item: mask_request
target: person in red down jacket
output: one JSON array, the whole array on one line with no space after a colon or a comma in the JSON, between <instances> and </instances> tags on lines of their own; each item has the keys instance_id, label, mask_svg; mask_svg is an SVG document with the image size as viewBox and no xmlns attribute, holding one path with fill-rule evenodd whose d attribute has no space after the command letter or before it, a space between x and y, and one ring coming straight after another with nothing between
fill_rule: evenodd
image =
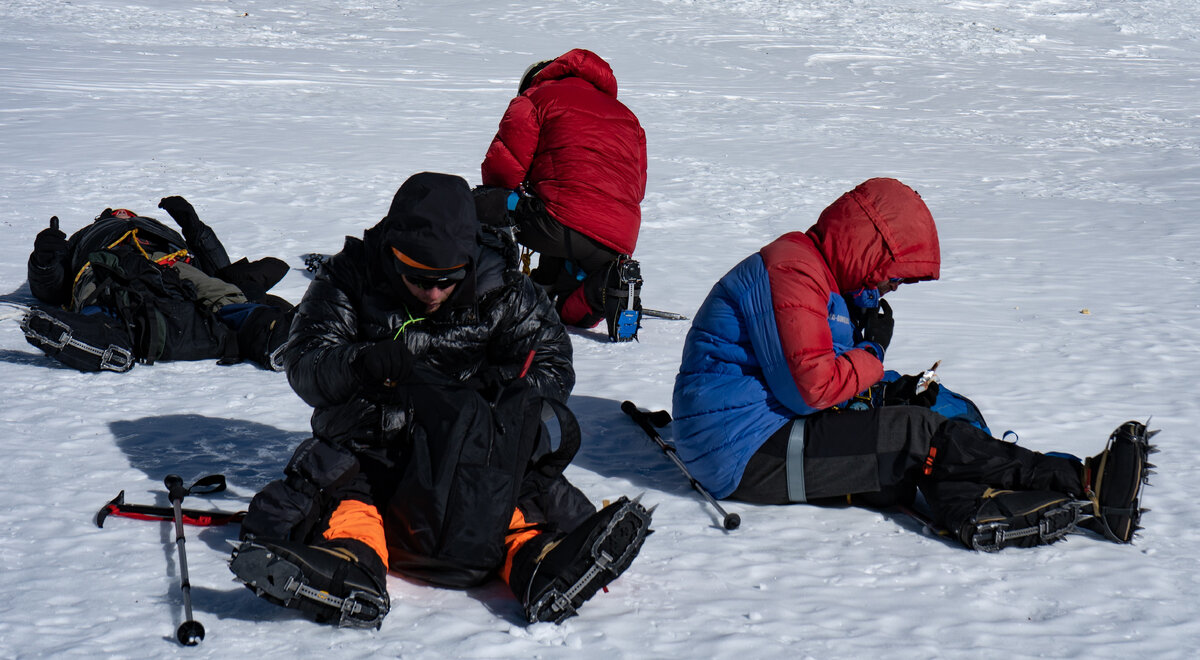
<instances>
[{"instance_id":1,"label":"person in red down jacket","mask_svg":"<svg viewBox=\"0 0 1200 660\"><path fill-rule=\"evenodd\" d=\"M556 301L556 307L565 324L589 328L606 319L611 340L634 340L640 318L640 265L630 258L635 249L641 221L640 204L645 194L647 163L645 134L635 114L617 99L617 81L608 63L591 51L576 48L559 57L534 64L523 74L518 95L510 102L481 166L483 185L475 191L481 220L496 224L514 223L519 243L541 255L532 276Z\"/></svg>"}]
</instances>

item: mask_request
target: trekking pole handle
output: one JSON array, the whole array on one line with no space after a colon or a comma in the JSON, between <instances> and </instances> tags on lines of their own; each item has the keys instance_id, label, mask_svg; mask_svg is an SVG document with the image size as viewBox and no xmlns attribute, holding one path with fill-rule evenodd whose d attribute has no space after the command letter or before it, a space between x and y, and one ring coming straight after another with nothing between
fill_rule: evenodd
<instances>
[{"instance_id":1,"label":"trekking pole handle","mask_svg":"<svg viewBox=\"0 0 1200 660\"><path fill-rule=\"evenodd\" d=\"M185 495L208 495L224 491L227 487L226 477L220 474L213 474L201 478L195 481L192 485L185 489Z\"/></svg>"},{"instance_id":2,"label":"trekking pole handle","mask_svg":"<svg viewBox=\"0 0 1200 660\"><path fill-rule=\"evenodd\" d=\"M164 484L168 491L169 502L175 503L182 500L187 493L187 489L183 485L183 480L179 475L171 474L164 478Z\"/></svg>"},{"instance_id":3,"label":"trekking pole handle","mask_svg":"<svg viewBox=\"0 0 1200 660\"><path fill-rule=\"evenodd\" d=\"M668 447L657 432L649 422L646 413L642 411L634 404L630 401L626 400L621 405L621 410L630 417L646 432L649 437L665 451L669 451Z\"/></svg>"},{"instance_id":4,"label":"trekking pole handle","mask_svg":"<svg viewBox=\"0 0 1200 660\"><path fill-rule=\"evenodd\" d=\"M60 226L59 225L59 219L57 215L52 216L49 222L49 227L54 230L59 230Z\"/></svg>"}]
</instances>

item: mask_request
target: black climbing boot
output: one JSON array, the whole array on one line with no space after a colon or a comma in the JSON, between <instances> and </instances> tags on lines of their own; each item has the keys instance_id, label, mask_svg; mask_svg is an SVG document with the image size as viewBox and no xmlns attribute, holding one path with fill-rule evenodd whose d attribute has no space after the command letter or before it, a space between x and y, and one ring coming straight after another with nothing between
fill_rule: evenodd
<instances>
[{"instance_id":1,"label":"black climbing boot","mask_svg":"<svg viewBox=\"0 0 1200 660\"><path fill-rule=\"evenodd\" d=\"M973 517L957 529L959 538L968 548L988 552L995 552L1007 547L1030 547L1053 543L1075 530L1089 505L1064 494L1047 491L999 491L988 489Z\"/></svg>"},{"instance_id":2,"label":"black climbing boot","mask_svg":"<svg viewBox=\"0 0 1200 660\"><path fill-rule=\"evenodd\" d=\"M1138 528L1142 511L1139 499L1142 485L1147 483L1154 466L1147 461L1148 455L1156 451L1149 441L1158 431L1148 431L1145 425L1131 420L1121 425L1110 435L1106 448L1100 453L1085 460L1083 473L1086 491L1094 506L1094 516L1082 525L1118 543L1129 543Z\"/></svg>"},{"instance_id":3,"label":"black climbing boot","mask_svg":"<svg viewBox=\"0 0 1200 660\"><path fill-rule=\"evenodd\" d=\"M581 605L627 569L639 551L648 533L652 512L645 509L636 499L631 501L623 497L616 502L595 513L569 534L545 543L531 542L519 550L510 577L510 586L524 606L526 616L531 623L546 621L558 623L576 614Z\"/></svg>"},{"instance_id":4,"label":"black climbing boot","mask_svg":"<svg viewBox=\"0 0 1200 660\"><path fill-rule=\"evenodd\" d=\"M323 546L312 546L290 541L259 540L251 538L242 542L233 551L229 567L236 577L259 596L276 604L301 610L313 616L318 622L335 624L341 627L379 627L389 608L385 579L386 571L376 553L360 541L338 540Z\"/></svg>"}]
</instances>

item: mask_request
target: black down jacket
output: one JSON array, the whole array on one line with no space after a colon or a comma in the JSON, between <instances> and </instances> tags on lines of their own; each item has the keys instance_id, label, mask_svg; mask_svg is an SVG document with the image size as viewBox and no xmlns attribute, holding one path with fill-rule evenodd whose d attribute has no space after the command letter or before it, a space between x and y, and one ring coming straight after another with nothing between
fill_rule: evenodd
<instances>
[{"instance_id":1,"label":"black down jacket","mask_svg":"<svg viewBox=\"0 0 1200 660\"><path fill-rule=\"evenodd\" d=\"M531 350L534 354L526 378L541 395L565 402L575 382L570 340L544 291L516 269L515 245L485 226L481 231L480 247L468 276L435 314L419 320L421 309L408 309L406 295L382 272L387 219L365 232L362 240L348 236L342 251L328 260L321 268L297 308L284 358L290 384L303 400L313 406L312 428L315 436L337 443L349 442L355 445L387 444L384 435L404 428L403 411L369 399L352 365L356 357L372 343L400 336L417 363L423 363L450 377L465 382L484 374L506 382L517 379Z\"/></svg>"}]
</instances>

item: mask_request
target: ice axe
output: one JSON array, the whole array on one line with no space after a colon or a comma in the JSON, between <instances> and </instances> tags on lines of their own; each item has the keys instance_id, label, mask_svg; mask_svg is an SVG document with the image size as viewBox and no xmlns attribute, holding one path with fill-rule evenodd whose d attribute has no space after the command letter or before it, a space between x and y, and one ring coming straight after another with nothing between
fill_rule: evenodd
<instances>
[{"instance_id":1,"label":"ice axe","mask_svg":"<svg viewBox=\"0 0 1200 660\"><path fill-rule=\"evenodd\" d=\"M722 524L725 530L736 530L740 525L740 516L735 513L727 513L713 497L690 473L682 461L677 455L675 448L664 441L656 429L666 426L671 420L670 414L664 410L649 412L640 409L630 401L624 401L621 406L622 411L629 415L662 450L675 464L692 485L716 510L722 518Z\"/></svg>"},{"instance_id":2,"label":"ice axe","mask_svg":"<svg viewBox=\"0 0 1200 660\"><path fill-rule=\"evenodd\" d=\"M111 516L150 521L170 521L174 519L173 507L130 503L124 500L125 493L123 489L97 512L94 521L98 527L103 527L106 520ZM240 522L246 515L245 511L202 510L183 508L181 511L183 524L197 526L216 526Z\"/></svg>"},{"instance_id":3,"label":"ice axe","mask_svg":"<svg viewBox=\"0 0 1200 660\"><path fill-rule=\"evenodd\" d=\"M108 516L115 516L141 520L158 521L174 520L174 508L155 505L137 504L125 502L123 489L96 513L94 521L98 527L103 527ZM223 525L240 521L247 515L245 511L232 512L216 510L181 509L183 524L201 526ZM219 473L198 479L185 494L204 495L220 492L226 489L225 477Z\"/></svg>"}]
</instances>

